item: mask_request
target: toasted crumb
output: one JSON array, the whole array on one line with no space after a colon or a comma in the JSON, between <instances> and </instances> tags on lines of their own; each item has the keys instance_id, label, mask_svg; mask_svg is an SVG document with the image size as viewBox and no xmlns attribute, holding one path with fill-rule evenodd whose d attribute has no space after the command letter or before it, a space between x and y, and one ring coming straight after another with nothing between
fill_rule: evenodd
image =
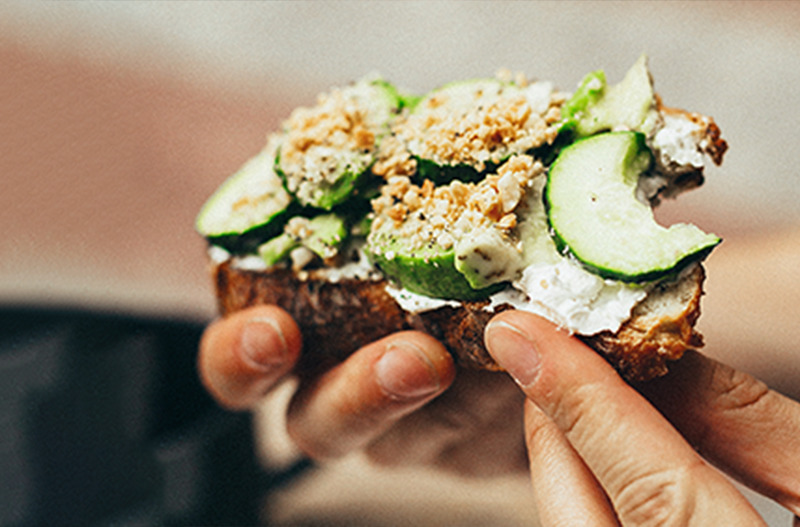
<instances>
[{"instance_id":1,"label":"toasted crumb","mask_svg":"<svg viewBox=\"0 0 800 527\"><path fill-rule=\"evenodd\" d=\"M343 168L349 167L353 170L360 171L367 167L371 161L379 129L380 123L371 122L368 108L360 101L357 93L346 88L332 90L328 93L320 95L316 106L296 108L284 124L287 131L280 149L280 166L285 175L287 188L303 200L312 200L315 192L320 186L335 183Z\"/></svg>"},{"instance_id":2,"label":"toasted crumb","mask_svg":"<svg viewBox=\"0 0 800 527\"><path fill-rule=\"evenodd\" d=\"M284 228L284 231L297 241L303 240L309 237L311 234L310 222L308 218L297 216L298 217L293 217L289 220Z\"/></svg>"},{"instance_id":3,"label":"toasted crumb","mask_svg":"<svg viewBox=\"0 0 800 527\"><path fill-rule=\"evenodd\" d=\"M378 158L372 168L373 173L386 179L396 175L413 175L416 171L417 165L416 161L411 155L396 135L391 135L384 138L381 142L378 153Z\"/></svg>"},{"instance_id":4,"label":"toasted crumb","mask_svg":"<svg viewBox=\"0 0 800 527\"><path fill-rule=\"evenodd\" d=\"M560 118L560 107L566 99L564 95L554 91L544 84L531 86L531 92L518 90L529 85L526 79L519 77L521 85L487 84L487 91L477 91L472 101L458 101L459 111L453 111L453 106L445 105L447 93L439 94L426 100L424 112L415 112L397 122L395 132L412 150L415 154L443 165L467 164L482 172L488 163L497 164L512 154L526 152L545 144L552 144L558 133L556 124ZM491 94L489 86L496 92Z\"/></svg>"},{"instance_id":5,"label":"toasted crumb","mask_svg":"<svg viewBox=\"0 0 800 527\"><path fill-rule=\"evenodd\" d=\"M436 187L427 179L422 186L413 184L407 176L393 176L383 188L381 195L372 202L374 218L373 230L378 230L387 222L391 222L397 236L407 240L413 250L435 243L445 250L452 248L455 242L467 233L480 227L492 226L509 235L517 225L516 209L531 186L532 179L543 174L544 170L542 163L526 155L512 157L498 169L498 174L488 176L479 183L466 183L456 180L449 184Z\"/></svg>"}]
</instances>

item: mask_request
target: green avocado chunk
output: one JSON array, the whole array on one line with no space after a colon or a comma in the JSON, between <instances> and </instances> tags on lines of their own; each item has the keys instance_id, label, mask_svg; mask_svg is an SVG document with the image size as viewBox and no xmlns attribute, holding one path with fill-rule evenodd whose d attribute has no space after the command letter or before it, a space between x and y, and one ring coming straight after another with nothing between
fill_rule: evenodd
<instances>
[{"instance_id":1,"label":"green avocado chunk","mask_svg":"<svg viewBox=\"0 0 800 527\"><path fill-rule=\"evenodd\" d=\"M417 249L412 249L404 239L394 235L391 222L387 222L380 231L373 230L368 238L367 251L370 261L380 269L384 275L397 285L417 294L435 298L458 300L481 300L502 288L503 283L481 288L473 288L467 278L456 267L456 252L454 248L444 249L434 242Z\"/></svg>"},{"instance_id":2,"label":"green avocado chunk","mask_svg":"<svg viewBox=\"0 0 800 527\"><path fill-rule=\"evenodd\" d=\"M650 205L637 199L636 190L640 175L651 165L651 153L645 144L643 135L635 132L609 132L582 139L564 149L550 169L545 192L545 203L553 237L559 250L572 255L591 271L605 277L630 282L644 282L658 279L677 271L692 262L703 260L721 240L716 235L705 233L694 225L678 224L665 228L656 222Z\"/></svg>"},{"instance_id":3,"label":"green avocado chunk","mask_svg":"<svg viewBox=\"0 0 800 527\"><path fill-rule=\"evenodd\" d=\"M648 134L652 131L659 117L652 81L647 65L647 57L643 54L628 71L621 82L612 86L607 85L605 73L601 71L592 72L585 76L578 89L562 108L562 130L570 130L578 137L586 137L599 132L622 129L637 131Z\"/></svg>"},{"instance_id":4,"label":"green avocado chunk","mask_svg":"<svg viewBox=\"0 0 800 527\"><path fill-rule=\"evenodd\" d=\"M457 241L454 248L455 252L455 267L467 280L472 288L481 289L497 283L512 280L523 266L523 253L512 244L507 243L497 229L491 227L474 229L469 235Z\"/></svg>"},{"instance_id":5,"label":"green avocado chunk","mask_svg":"<svg viewBox=\"0 0 800 527\"><path fill-rule=\"evenodd\" d=\"M300 246L299 241L287 233L284 232L262 244L258 248L258 254L268 266L272 266L288 258L291 251Z\"/></svg>"},{"instance_id":6,"label":"green avocado chunk","mask_svg":"<svg viewBox=\"0 0 800 527\"><path fill-rule=\"evenodd\" d=\"M302 244L319 256L324 259L333 257L336 253L347 235L347 229L344 220L336 214L325 214L312 218L309 222L310 233L308 237L302 241Z\"/></svg>"}]
</instances>

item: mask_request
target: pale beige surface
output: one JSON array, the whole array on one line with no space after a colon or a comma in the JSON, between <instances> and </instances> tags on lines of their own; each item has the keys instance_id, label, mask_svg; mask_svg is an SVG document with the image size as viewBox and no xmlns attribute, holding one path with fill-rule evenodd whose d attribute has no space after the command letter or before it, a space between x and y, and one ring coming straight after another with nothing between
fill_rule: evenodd
<instances>
[{"instance_id":1,"label":"pale beige surface","mask_svg":"<svg viewBox=\"0 0 800 527\"><path fill-rule=\"evenodd\" d=\"M701 325L709 341L708 352L764 378L787 393L800 396L795 299L800 295L797 249L772 242L768 233L798 227L800 193L796 165L800 94L800 4L792 2L551 2L215 3L41 3L18 1L0 3L0 225L0 301L75 303L123 310L213 317L214 304L205 270L203 243L191 228L199 205L221 181L262 145L265 136L295 105L310 102L315 93L376 69L398 84L420 92L455 78L492 74L501 66L550 80L569 91L587 71L604 67L611 79L618 78L642 51L649 53L657 89L668 103L714 115L731 147L723 168L709 170L707 186L664 208L663 219L690 219L727 240L709 261L709 289ZM318 483L334 493L299 489L299 501L280 495L284 519L324 503L359 509L345 498L350 485L366 477L357 458L345 462ZM448 485L429 479L411 481L416 502L435 502L423 485L431 485L448 498L439 512L463 511L464 501L505 500L524 495L524 490L508 491L508 481L485 487L482 499L473 498L474 484ZM398 524L429 508L411 507L386 492L369 499L385 511L373 513L374 524ZM374 474L376 484L359 487L359 494L392 490L401 480ZM522 505L508 508L502 525L526 524L527 509ZM775 525L789 525L789 516L758 500ZM758 258L746 258L756 239Z\"/></svg>"}]
</instances>

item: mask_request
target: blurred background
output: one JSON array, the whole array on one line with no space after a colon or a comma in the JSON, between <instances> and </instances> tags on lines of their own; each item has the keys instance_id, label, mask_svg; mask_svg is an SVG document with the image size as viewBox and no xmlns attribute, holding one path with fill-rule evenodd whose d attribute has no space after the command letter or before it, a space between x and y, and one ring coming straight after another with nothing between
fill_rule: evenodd
<instances>
[{"instance_id":1,"label":"blurred background","mask_svg":"<svg viewBox=\"0 0 800 527\"><path fill-rule=\"evenodd\" d=\"M260 437L279 429L275 412L251 417L217 410L196 382L193 362L200 331L216 312L202 241L192 228L200 205L225 178L262 147L266 137L296 105L311 104L316 94L374 71L410 91L423 92L453 79L492 75L500 68L520 71L570 92L587 72L602 68L615 83L642 52L648 53L657 91L665 103L714 116L730 146L722 167L708 168L706 185L658 212L663 221L692 221L726 239L707 263L710 275L701 324L711 354L763 378L782 392L800 398L797 310L800 282L796 232L800 215L796 161L800 107L800 4L789 2L62 2L0 2L0 394L0 526L192 524L355 525L409 524L501 525L529 524L532 513L525 483L505 479L488 484L402 471L386 473L351 459L307 477L307 466L288 455L271 460ZM775 525L789 525L789 516L766 500L752 499ZM398 500L393 496L410 483L415 490Z\"/></svg>"}]
</instances>

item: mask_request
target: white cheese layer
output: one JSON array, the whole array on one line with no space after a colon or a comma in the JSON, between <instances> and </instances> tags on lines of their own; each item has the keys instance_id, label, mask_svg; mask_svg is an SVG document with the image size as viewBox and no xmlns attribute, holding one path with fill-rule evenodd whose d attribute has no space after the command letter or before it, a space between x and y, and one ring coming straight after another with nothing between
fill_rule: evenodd
<instances>
[{"instance_id":1,"label":"white cheese layer","mask_svg":"<svg viewBox=\"0 0 800 527\"><path fill-rule=\"evenodd\" d=\"M492 311L503 305L509 305L516 309L534 313L549 320L570 332L588 336L604 331L616 332L624 322L628 320L634 307L647 296L647 289L617 281L604 279L585 270L570 260L564 259L558 263L527 266L519 280L510 287L492 295L486 309ZM446 306L458 307L460 302L427 297L388 285L385 290L406 312L419 313L435 310Z\"/></svg>"},{"instance_id":2,"label":"white cheese layer","mask_svg":"<svg viewBox=\"0 0 800 527\"><path fill-rule=\"evenodd\" d=\"M369 261L366 254L358 248L357 253L358 259L344 264L338 267L323 267L309 271L301 270L297 271L299 277L311 277L324 280L331 283L337 283L341 281L351 279L376 281L384 278L381 274ZM218 265L230 260L235 268L250 271L265 271L269 268L261 257L254 255L235 256L222 248L213 245L209 247L208 254L211 261Z\"/></svg>"},{"instance_id":3,"label":"white cheese layer","mask_svg":"<svg viewBox=\"0 0 800 527\"><path fill-rule=\"evenodd\" d=\"M704 164L704 157L701 145L703 138L703 129L695 122L682 116L676 116L665 114L663 118L663 126L655 133L650 146L659 157L661 166L675 166L691 168L702 168Z\"/></svg>"},{"instance_id":4,"label":"white cheese layer","mask_svg":"<svg viewBox=\"0 0 800 527\"><path fill-rule=\"evenodd\" d=\"M554 264L534 264L524 270L520 279L513 283L513 287L491 296L491 309L506 303L517 309L531 312L544 317L571 332L583 335L592 335L606 330L616 332L623 323L630 318L633 308L647 296L647 290L642 287L600 277L585 270L577 263L565 258Z\"/></svg>"},{"instance_id":5,"label":"white cheese layer","mask_svg":"<svg viewBox=\"0 0 800 527\"><path fill-rule=\"evenodd\" d=\"M459 307L461 303L457 301L434 298L414 293L403 288L398 288L390 284L385 287L385 291L396 301L401 308L407 312L416 314L428 311L432 311L444 307Z\"/></svg>"}]
</instances>

